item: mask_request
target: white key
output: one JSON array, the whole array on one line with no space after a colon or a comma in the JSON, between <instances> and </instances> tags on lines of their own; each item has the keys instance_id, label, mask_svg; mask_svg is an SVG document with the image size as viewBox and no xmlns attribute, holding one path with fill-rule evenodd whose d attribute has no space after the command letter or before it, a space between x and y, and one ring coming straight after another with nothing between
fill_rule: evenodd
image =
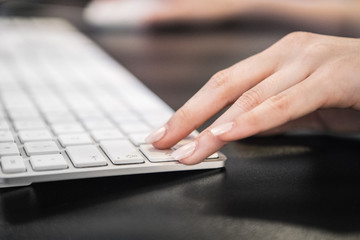
<instances>
[{"instance_id":1,"label":"white key","mask_svg":"<svg viewBox=\"0 0 360 240\"><path fill-rule=\"evenodd\" d=\"M111 114L111 119L112 117L113 121L119 124L128 122L139 121L139 116L138 116L133 113L129 113L131 112L127 113L121 113Z\"/></svg>"},{"instance_id":2,"label":"white key","mask_svg":"<svg viewBox=\"0 0 360 240\"><path fill-rule=\"evenodd\" d=\"M113 124L109 121L106 119L101 119L103 120L98 119L96 119L91 120L85 120L84 123L85 127L90 130L107 129L114 128L114 124Z\"/></svg>"},{"instance_id":3,"label":"white key","mask_svg":"<svg viewBox=\"0 0 360 240\"><path fill-rule=\"evenodd\" d=\"M20 130L25 130L42 129L46 129L46 124L41 120L19 120L14 122L15 129L19 131Z\"/></svg>"},{"instance_id":4,"label":"white key","mask_svg":"<svg viewBox=\"0 0 360 240\"><path fill-rule=\"evenodd\" d=\"M98 142L104 140L109 140L124 139L125 137L119 130L115 129L110 129L108 130L95 130L91 132L91 134L95 140L96 141Z\"/></svg>"},{"instance_id":5,"label":"white key","mask_svg":"<svg viewBox=\"0 0 360 240\"><path fill-rule=\"evenodd\" d=\"M45 114L46 119L50 124L61 123L68 122L72 122L76 121L76 119L73 115L57 113L50 113L52 112Z\"/></svg>"},{"instance_id":6,"label":"white key","mask_svg":"<svg viewBox=\"0 0 360 240\"><path fill-rule=\"evenodd\" d=\"M26 171L26 167L23 158L20 156L8 156L6 157L2 157L0 161L1 161L1 163L2 169L4 173L19 173L24 172Z\"/></svg>"},{"instance_id":7,"label":"white key","mask_svg":"<svg viewBox=\"0 0 360 240\"><path fill-rule=\"evenodd\" d=\"M80 124L75 122L71 123L70 122L68 123L57 123L52 125L52 127L53 131L57 134L68 133L75 133L84 132L85 130Z\"/></svg>"},{"instance_id":8,"label":"white key","mask_svg":"<svg viewBox=\"0 0 360 240\"><path fill-rule=\"evenodd\" d=\"M22 142L37 141L41 141L52 140L52 134L47 130L22 130L24 131L19 131L19 137Z\"/></svg>"},{"instance_id":9,"label":"white key","mask_svg":"<svg viewBox=\"0 0 360 240\"><path fill-rule=\"evenodd\" d=\"M74 166L79 168L84 167L103 166L107 165L107 161L106 160L97 147L93 145L88 145L86 146L76 146L68 147L67 146L66 151L74 165Z\"/></svg>"},{"instance_id":10,"label":"white key","mask_svg":"<svg viewBox=\"0 0 360 240\"><path fill-rule=\"evenodd\" d=\"M77 133L75 134L62 134L58 137L61 144L61 145L65 147L75 145L82 145L89 144L93 143L93 142L90 136L86 133Z\"/></svg>"},{"instance_id":11,"label":"white key","mask_svg":"<svg viewBox=\"0 0 360 240\"><path fill-rule=\"evenodd\" d=\"M101 112L97 110L93 111L95 110L89 110L91 111L86 110L86 111L79 110L75 112L77 113L76 114L79 119L85 120L91 118L97 118L95 119L101 118L105 118L104 114Z\"/></svg>"},{"instance_id":12,"label":"white key","mask_svg":"<svg viewBox=\"0 0 360 240\"><path fill-rule=\"evenodd\" d=\"M61 154L51 154L49 155L39 155L30 157L30 162L32 166L32 168L36 171L55 170L59 170L68 168L68 164L64 158Z\"/></svg>"},{"instance_id":13,"label":"white key","mask_svg":"<svg viewBox=\"0 0 360 240\"><path fill-rule=\"evenodd\" d=\"M206 158L209 159L218 159L219 157L218 152L216 152L214 153L208 157Z\"/></svg>"},{"instance_id":14,"label":"white key","mask_svg":"<svg viewBox=\"0 0 360 240\"><path fill-rule=\"evenodd\" d=\"M20 120L37 119L41 119L41 117L39 113L34 111L25 111L23 112L19 111L15 111L13 112L9 112L11 119L16 120Z\"/></svg>"},{"instance_id":15,"label":"white key","mask_svg":"<svg viewBox=\"0 0 360 240\"><path fill-rule=\"evenodd\" d=\"M20 155L20 153L16 144L14 143L0 143L0 157L5 156Z\"/></svg>"},{"instance_id":16,"label":"white key","mask_svg":"<svg viewBox=\"0 0 360 240\"><path fill-rule=\"evenodd\" d=\"M114 141L104 141L100 143L101 147L110 159L114 164L126 164L143 163L144 161L143 157L135 147L127 140L118 140Z\"/></svg>"},{"instance_id":17,"label":"white key","mask_svg":"<svg viewBox=\"0 0 360 240\"><path fill-rule=\"evenodd\" d=\"M151 133L149 132L145 132L143 133L135 133L129 134L129 139L137 146L142 145L140 144L145 144L145 138Z\"/></svg>"},{"instance_id":18,"label":"white key","mask_svg":"<svg viewBox=\"0 0 360 240\"><path fill-rule=\"evenodd\" d=\"M0 130L0 143L3 142L14 142L14 140L13 136L11 132L7 130Z\"/></svg>"},{"instance_id":19,"label":"white key","mask_svg":"<svg viewBox=\"0 0 360 240\"><path fill-rule=\"evenodd\" d=\"M169 113L159 112L158 113L144 114L142 116L146 121L149 124L153 127L156 128L165 124L171 116L173 114Z\"/></svg>"},{"instance_id":20,"label":"white key","mask_svg":"<svg viewBox=\"0 0 360 240\"><path fill-rule=\"evenodd\" d=\"M0 117L0 130L9 130L9 126L7 122L4 120L3 121Z\"/></svg>"},{"instance_id":21,"label":"white key","mask_svg":"<svg viewBox=\"0 0 360 240\"><path fill-rule=\"evenodd\" d=\"M150 144L143 144L145 145L140 145L140 149L143 154L152 162L161 162L172 161L176 161L171 155L171 154L174 150L171 149L161 150L155 148Z\"/></svg>"},{"instance_id":22,"label":"white key","mask_svg":"<svg viewBox=\"0 0 360 240\"><path fill-rule=\"evenodd\" d=\"M43 142L28 142L24 143L24 147L26 152L29 156L41 154L59 154L60 152L59 148L58 147L55 142L51 141L45 141Z\"/></svg>"},{"instance_id":23,"label":"white key","mask_svg":"<svg viewBox=\"0 0 360 240\"><path fill-rule=\"evenodd\" d=\"M150 132L152 129L146 124L140 121L136 121L136 122L123 123L119 125L119 126L123 132L127 133L125 134L133 133L146 132Z\"/></svg>"}]
</instances>

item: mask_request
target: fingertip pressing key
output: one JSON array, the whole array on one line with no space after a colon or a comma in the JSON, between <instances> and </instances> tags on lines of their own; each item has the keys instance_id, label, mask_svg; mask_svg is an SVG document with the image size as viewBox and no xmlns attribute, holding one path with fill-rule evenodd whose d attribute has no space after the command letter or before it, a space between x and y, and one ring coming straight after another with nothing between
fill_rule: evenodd
<instances>
[{"instance_id":1,"label":"fingertip pressing key","mask_svg":"<svg viewBox=\"0 0 360 240\"><path fill-rule=\"evenodd\" d=\"M181 160L186 158L192 155L197 147L197 141L195 140L179 148L170 155L175 159L181 162Z\"/></svg>"},{"instance_id":2,"label":"fingertip pressing key","mask_svg":"<svg viewBox=\"0 0 360 240\"><path fill-rule=\"evenodd\" d=\"M145 138L145 142L151 144L160 140L165 136L167 129L165 126L163 126L159 128L151 133Z\"/></svg>"}]
</instances>

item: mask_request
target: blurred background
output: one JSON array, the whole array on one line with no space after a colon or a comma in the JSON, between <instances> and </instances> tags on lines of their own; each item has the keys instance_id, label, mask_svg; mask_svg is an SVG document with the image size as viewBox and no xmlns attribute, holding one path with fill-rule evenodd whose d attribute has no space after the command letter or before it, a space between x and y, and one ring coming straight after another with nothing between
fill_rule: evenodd
<instances>
[{"instance_id":1,"label":"blurred background","mask_svg":"<svg viewBox=\"0 0 360 240\"><path fill-rule=\"evenodd\" d=\"M177 109L203 85L214 73L231 65L266 48L288 33L295 31L309 31L318 33L352 37L360 37L359 1L355 0L336 1L332 0L303 1L297 0L258 0L254 1L238 0L201 0L197 1L183 0L98 0L94 1L80 0L11 0L1 1L1 16L40 16L63 17L69 20L84 32L97 42L155 92L173 108ZM176 93L181 99L176 100L171 96Z\"/></svg>"},{"instance_id":2,"label":"blurred background","mask_svg":"<svg viewBox=\"0 0 360 240\"><path fill-rule=\"evenodd\" d=\"M279 136L268 138L253 138L229 144L221 150L229 157L226 170L210 172L164 174L107 178L37 184L24 188L0 191L1 236L13 236L14 239L49 239L107 239L178 239L359 239L360 227L360 201L359 186L360 170L358 157L359 140L319 134L314 136L309 134L301 136ZM31 16L62 17L70 21L135 75L174 109L178 108L188 99L216 72L265 49L292 31L305 31L349 37L360 37L359 1L355 0L266 0L262 1L204 0L130 0L124 1L105 0L96 2L84 0L0 0L0 15L5 16Z\"/></svg>"}]
</instances>

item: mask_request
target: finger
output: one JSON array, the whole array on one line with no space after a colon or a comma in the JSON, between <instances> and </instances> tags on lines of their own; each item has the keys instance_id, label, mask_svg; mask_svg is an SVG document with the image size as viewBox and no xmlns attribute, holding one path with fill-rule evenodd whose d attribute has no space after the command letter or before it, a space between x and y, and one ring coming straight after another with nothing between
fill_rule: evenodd
<instances>
[{"instance_id":1,"label":"finger","mask_svg":"<svg viewBox=\"0 0 360 240\"><path fill-rule=\"evenodd\" d=\"M191 165L199 163L205 159L225 145L227 143L220 140L208 131L203 132L193 141L184 146L181 147L172 153L172 157L182 163L187 165Z\"/></svg>"},{"instance_id":2,"label":"finger","mask_svg":"<svg viewBox=\"0 0 360 240\"><path fill-rule=\"evenodd\" d=\"M258 134L260 136L265 136L281 134L288 133L309 133L309 131L313 132L314 133L322 133L328 131L327 127L325 126L324 125L322 120L319 116L317 111L316 111L302 117L286 123L278 127L273 128L265 131Z\"/></svg>"},{"instance_id":3,"label":"finger","mask_svg":"<svg viewBox=\"0 0 360 240\"><path fill-rule=\"evenodd\" d=\"M306 78L308 71L295 71L297 66L292 67L288 67L273 74L242 95L229 110L222 115L216 122L203 132L196 139L194 142L180 149L173 154L174 158L185 164L194 164L204 159L222 147L226 141L222 141L213 136L222 133L216 130L216 126L222 123L232 121L242 114L244 114L260 104L270 97L275 95L285 90ZM190 154L192 150L195 154ZM224 131L224 128L219 130Z\"/></svg>"},{"instance_id":4,"label":"finger","mask_svg":"<svg viewBox=\"0 0 360 240\"><path fill-rule=\"evenodd\" d=\"M170 147L185 137L211 117L226 106L234 101L245 91L272 73L275 64L264 54L258 54L214 75L196 94L177 111L165 125L154 132L147 138L147 142L153 143L155 147L162 149ZM262 63L263 67L260 72L257 66L258 62Z\"/></svg>"},{"instance_id":5,"label":"finger","mask_svg":"<svg viewBox=\"0 0 360 240\"><path fill-rule=\"evenodd\" d=\"M217 135L221 141L231 141L237 139L241 139L282 125L285 123L303 116L320 108L327 102L327 96L331 96L328 86L319 88L321 79L316 79L313 74L312 76L292 87L268 99L257 107L250 111L241 115L232 122L227 123L227 131L221 133L221 125L217 126L217 131L222 134ZM217 132L212 130L212 132Z\"/></svg>"},{"instance_id":6,"label":"finger","mask_svg":"<svg viewBox=\"0 0 360 240\"><path fill-rule=\"evenodd\" d=\"M305 69L299 68L297 64L292 65L294 66L287 66L283 69L276 72L247 91L237 99L235 103L220 117L208 128L212 128L217 125L234 120L234 119L242 114L251 110L272 96L276 95L281 92L287 89L303 80L307 78L312 70L309 68Z\"/></svg>"}]
</instances>

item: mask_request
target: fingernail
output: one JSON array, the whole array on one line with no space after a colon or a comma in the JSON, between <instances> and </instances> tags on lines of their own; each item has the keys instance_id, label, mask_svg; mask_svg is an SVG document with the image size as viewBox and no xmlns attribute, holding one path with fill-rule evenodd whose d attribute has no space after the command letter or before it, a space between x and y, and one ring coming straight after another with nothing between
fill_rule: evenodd
<instances>
[{"instance_id":1,"label":"fingernail","mask_svg":"<svg viewBox=\"0 0 360 240\"><path fill-rule=\"evenodd\" d=\"M230 122L226 123L219 125L215 127L210 130L213 135L216 136L223 134L229 131L233 128L234 124L234 122Z\"/></svg>"},{"instance_id":2,"label":"fingernail","mask_svg":"<svg viewBox=\"0 0 360 240\"><path fill-rule=\"evenodd\" d=\"M145 142L148 143L153 143L160 140L165 135L166 131L166 130L165 126L164 126L160 128L151 133L150 135L145 138Z\"/></svg>"},{"instance_id":3,"label":"fingernail","mask_svg":"<svg viewBox=\"0 0 360 240\"><path fill-rule=\"evenodd\" d=\"M181 147L172 153L171 156L176 160L180 160L190 156L195 150L197 146L197 142L195 141L193 141Z\"/></svg>"}]
</instances>

